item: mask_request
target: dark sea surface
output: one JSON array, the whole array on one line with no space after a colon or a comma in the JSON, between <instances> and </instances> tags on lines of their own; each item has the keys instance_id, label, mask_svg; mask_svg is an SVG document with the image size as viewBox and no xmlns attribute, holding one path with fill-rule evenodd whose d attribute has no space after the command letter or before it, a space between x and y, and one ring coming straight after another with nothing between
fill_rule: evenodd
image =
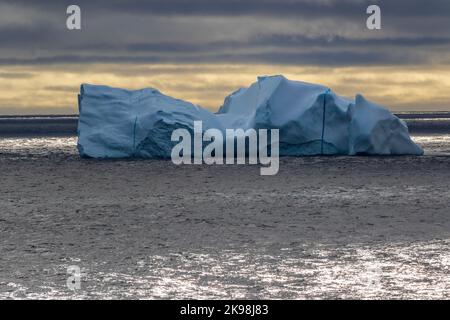
<instances>
[{"instance_id":1,"label":"dark sea surface","mask_svg":"<svg viewBox=\"0 0 450 320\"><path fill-rule=\"evenodd\" d=\"M74 115L59 116L53 115L48 116L0 116L0 154L4 155L17 153L18 157L22 153L31 157L48 154L69 154L76 155L76 136L77 132L78 116ZM426 154L439 154L446 155L450 154L450 112L441 112L435 113L429 112L400 113L396 115L406 122L413 140L423 147Z\"/></svg>"},{"instance_id":2,"label":"dark sea surface","mask_svg":"<svg viewBox=\"0 0 450 320\"><path fill-rule=\"evenodd\" d=\"M41 135L45 136L52 135L58 136L69 135L76 135L78 116L74 115L56 116L58 115L51 115L47 116L0 116L0 136L37 135ZM413 112L408 113L400 113L396 115L406 121L410 130L411 134L431 134L450 133L450 112Z\"/></svg>"},{"instance_id":3,"label":"dark sea surface","mask_svg":"<svg viewBox=\"0 0 450 320\"><path fill-rule=\"evenodd\" d=\"M281 159L279 175L261 178L258 166L175 166L170 161L150 160L124 160L104 161L79 159L76 147L77 118L73 116L23 117L0 117L0 299L141 299L263 298L272 299L367 299L450 299L450 113L408 113L398 115L408 123L413 140L424 148L425 156L369 157L310 157ZM73 291L66 286L68 266L81 267L81 289Z\"/></svg>"}]
</instances>

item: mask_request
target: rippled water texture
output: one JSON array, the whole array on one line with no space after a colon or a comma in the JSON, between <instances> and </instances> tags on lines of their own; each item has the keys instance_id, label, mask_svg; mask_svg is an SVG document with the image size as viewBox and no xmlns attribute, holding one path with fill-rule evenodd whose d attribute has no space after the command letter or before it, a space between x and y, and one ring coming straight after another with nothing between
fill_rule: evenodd
<instances>
[{"instance_id":1,"label":"rippled water texture","mask_svg":"<svg viewBox=\"0 0 450 320\"><path fill-rule=\"evenodd\" d=\"M211 298L335 299L402 298L450 298L450 214L448 210L450 195L450 135L425 135L412 137L426 150L424 157L318 157L281 159L279 175L272 177L260 177L255 166L173 166L170 161L136 160L100 161L79 159L75 137L41 137L0 138L0 167L3 173L0 188L0 298L75 299L148 298L152 299ZM82 268L81 290L71 291L66 287L67 267L72 265Z\"/></svg>"},{"instance_id":2,"label":"rippled water texture","mask_svg":"<svg viewBox=\"0 0 450 320\"><path fill-rule=\"evenodd\" d=\"M142 260L130 259L128 269L114 270L111 266L100 264L90 264L82 269L82 290L73 292L63 287L67 265L80 264L79 259L73 258L68 262L41 271L48 274L57 274L58 281L49 281L30 288L13 281L0 285L0 298L17 298L56 299L60 298L89 299L139 298L162 299L184 298L191 299L261 299L312 299L317 298L362 299L393 298L398 299L449 298L450 282L450 255L448 251L449 241L430 241L426 242L398 243L371 246L363 245L353 245L336 248L325 246L303 246L291 248L283 248L276 254L244 248L238 251L206 249L205 252L171 253L150 256Z\"/></svg>"},{"instance_id":3,"label":"rippled water texture","mask_svg":"<svg viewBox=\"0 0 450 320\"><path fill-rule=\"evenodd\" d=\"M10 138L4 137L0 137L0 154L2 158L8 157L13 158L34 158L77 157L78 155L76 148L76 144L77 138L72 136L67 137L16 137ZM417 135L412 137L414 141L424 148L426 155L450 155L450 134L436 135L429 135Z\"/></svg>"}]
</instances>

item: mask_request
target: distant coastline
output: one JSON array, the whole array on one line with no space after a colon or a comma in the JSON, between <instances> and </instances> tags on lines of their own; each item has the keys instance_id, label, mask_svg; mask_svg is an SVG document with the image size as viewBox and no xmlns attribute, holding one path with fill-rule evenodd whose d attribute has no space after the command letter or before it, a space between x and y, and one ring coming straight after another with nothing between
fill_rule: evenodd
<instances>
[{"instance_id":1,"label":"distant coastline","mask_svg":"<svg viewBox=\"0 0 450 320\"><path fill-rule=\"evenodd\" d=\"M413 111L411 112L401 112L393 113L397 116L402 119L439 119L441 118L446 119L450 119L450 111L434 111L430 112L422 111Z\"/></svg>"},{"instance_id":2,"label":"distant coastline","mask_svg":"<svg viewBox=\"0 0 450 320\"><path fill-rule=\"evenodd\" d=\"M77 135L78 115L74 114L72 115L0 115L0 136L6 136L10 137L19 136L70 136ZM411 134L450 134L450 112L442 111L436 112L400 112L395 114L400 118L405 120L408 125Z\"/></svg>"},{"instance_id":3,"label":"distant coastline","mask_svg":"<svg viewBox=\"0 0 450 320\"><path fill-rule=\"evenodd\" d=\"M67 136L76 135L78 122L78 115L27 115L23 116L0 116L0 136L53 136Z\"/></svg>"}]
</instances>

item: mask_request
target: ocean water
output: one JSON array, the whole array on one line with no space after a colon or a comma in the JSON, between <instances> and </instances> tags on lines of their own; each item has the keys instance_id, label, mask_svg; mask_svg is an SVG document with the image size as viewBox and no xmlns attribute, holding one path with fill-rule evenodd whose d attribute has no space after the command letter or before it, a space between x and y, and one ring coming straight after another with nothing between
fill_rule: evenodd
<instances>
[{"instance_id":1,"label":"ocean water","mask_svg":"<svg viewBox=\"0 0 450 320\"><path fill-rule=\"evenodd\" d=\"M219 183L232 186L229 191L207 186L215 171L210 168L189 169L178 174L163 161L120 161L107 163L80 160L76 147L77 138L72 134L57 134L58 126L51 135L15 135L10 132L0 137L0 168L9 172L9 186L3 179L0 221L0 299L182 299L252 299L318 299L322 298L355 299L418 299L450 298L450 220L447 213L450 186L446 160L450 155L450 135L447 117L433 119L414 119L412 139L426 150L424 157L383 157L369 161L366 157L314 157L307 159L283 159L281 165L285 173L272 179L270 185L260 184L253 190L252 171L241 173L239 190L233 183L234 179L223 174ZM323 167L328 185L310 186L302 192L302 179L309 178L296 168L313 170L314 166ZM66 287L67 268L72 265L81 265L82 285L80 290L72 291ZM205 194L177 187L181 179L188 179L187 185L213 191ZM238 223L226 218L236 216L236 210L251 213ZM360 183L356 175L369 165L368 177ZM289 213L300 208L305 220L298 220ZM288 207L272 213L266 209L281 203ZM406 175L423 168L424 172L411 181ZM221 206L220 214L212 215L211 201ZM77 177L91 176L91 189ZM169 189L152 187L154 178L160 185L167 184ZM130 174L135 178L115 177L115 174ZM263 236L248 237L249 232ZM363 225L371 229L358 231ZM298 181L289 176L301 176Z\"/></svg>"},{"instance_id":2,"label":"ocean water","mask_svg":"<svg viewBox=\"0 0 450 320\"><path fill-rule=\"evenodd\" d=\"M48 157L52 158L57 157L77 157L76 142L76 131L78 118L75 116L44 116L10 117L0 116L0 157L14 157L37 158ZM406 121L412 136L413 140L423 147L426 155L446 155L450 154L450 112L430 113L401 113L398 116Z\"/></svg>"},{"instance_id":3,"label":"ocean water","mask_svg":"<svg viewBox=\"0 0 450 320\"><path fill-rule=\"evenodd\" d=\"M78 139L74 136L22 136L20 137L0 137L0 158L19 159L47 158L52 159L77 158L78 154L76 146ZM423 148L426 156L450 156L450 134L413 134L412 139Z\"/></svg>"},{"instance_id":4,"label":"ocean water","mask_svg":"<svg viewBox=\"0 0 450 320\"><path fill-rule=\"evenodd\" d=\"M78 153L76 148L77 140L76 136L64 136L60 137L50 136L24 136L20 137L0 137L0 158L15 159L40 159L44 158L53 159L59 159L68 157L73 158L78 157Z\"/></svg>"},{"instance_id":5,"label":"ocean water","mask_svg":"<svg viewBox=\"0 0 450 320\"><path fill-rule=\"evenodd\" d=\"M446 299L450 298L450 254L447 249L450 244L449 240L443 241L434 240L412 242L366 245L357 244L337 247L324 245L297 245L293 247L280 248L277 252L244 247L239 250L216 250L209 248L187 252L170 252L131 259L127 266L113 267L105 262L83 262L77 258L67 258L65 262L41 268L42 272L31 281L24 281L25 274L18 280L11 276L9 281L0 282L0 299ZM81 271L82 283L79 290L72 291L64 287L67 267L84 263Z\"/></svg>"}]
</instances>

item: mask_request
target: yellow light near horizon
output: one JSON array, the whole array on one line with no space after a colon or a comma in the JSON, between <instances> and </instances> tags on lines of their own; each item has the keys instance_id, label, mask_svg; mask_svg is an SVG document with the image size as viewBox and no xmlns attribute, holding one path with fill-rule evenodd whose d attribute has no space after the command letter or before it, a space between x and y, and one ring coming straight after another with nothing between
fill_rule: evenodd
<instances>
[{"instance_id":1,"label":"yellow light near horizon","mask_svg":"<svg viewBox=\"0 0 450 320\"><path fill-rule=\"evenodd\" d=\"M228 65L224 64L206 65L123 65L103 64L77 65L23 66L0 67L0 113L49 113L53 110L67 110L66 113L77 113L77 94L81 83L102 84L117 87L136 89L146 87L154 87L166 94L204 106L215 112L223 102L224 97L236 89L250 85L258 75L284 74L289 79L323 84L330 87L340 95L352 97L357 93L362 93L370 100L389 107L392 111L409 110L450 110L450 67L366 67L362 68L352 67L341 68L288 66L284 65Z\"/></svg>"}]
</instances>

